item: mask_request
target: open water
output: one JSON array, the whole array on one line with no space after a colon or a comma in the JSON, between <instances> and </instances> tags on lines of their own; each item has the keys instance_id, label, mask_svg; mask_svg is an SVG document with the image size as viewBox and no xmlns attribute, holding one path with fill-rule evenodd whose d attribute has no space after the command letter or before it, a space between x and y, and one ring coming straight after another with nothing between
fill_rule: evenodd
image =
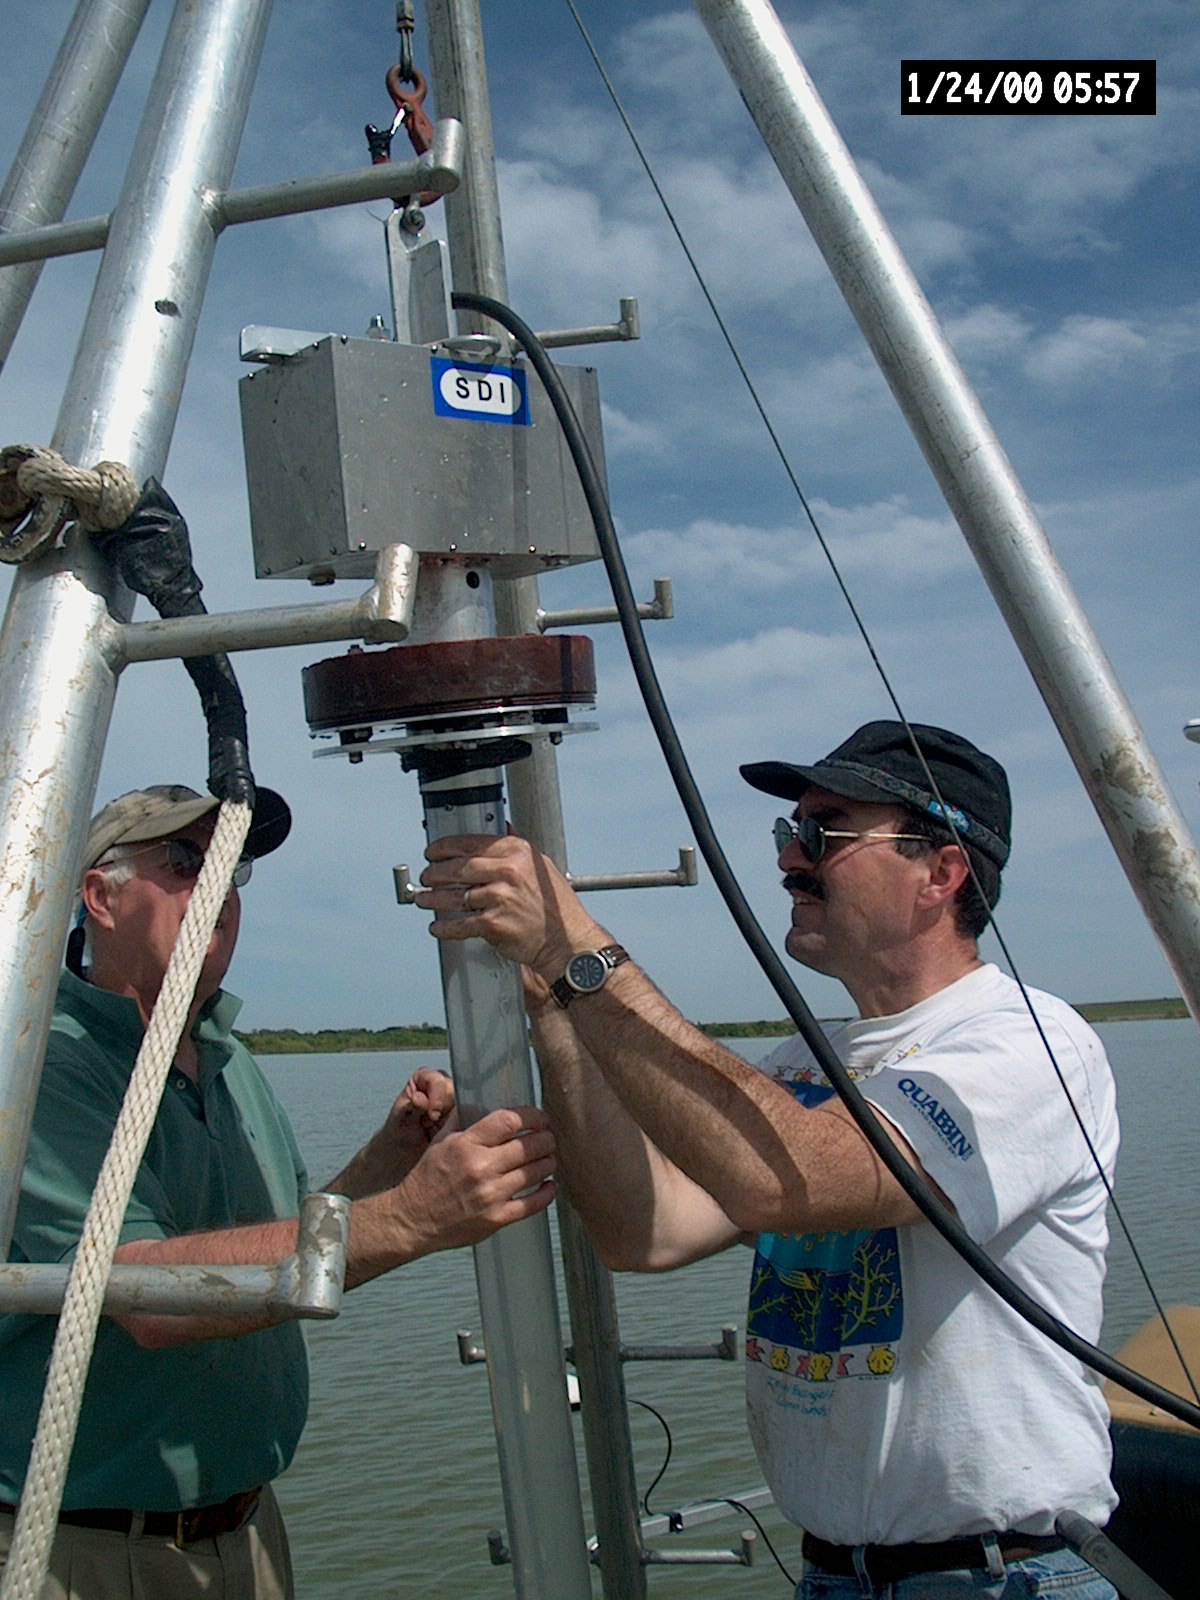
<instances>
[{"instance_id":1,"label":"open water","mask_svg":"<svg viewBox=\"0 0 1200 1600\"><path fill-rule=\"evenodd\" d=\"M296 1461L277 1487L288 1518L300 1600L512 1600L511 1572L489 1563L486 1534L504 1523L485 1368L458 1363L456 1330L481 1331L470 1252L429 1257L351 1294L335 1323L309 1325L314 1405ZM1200 1303L1200 1039L1189 1022L1117 1023L1101 1029L1118 1079L1124 1131L1116 1196L1163 1303ZM664 1424L638 1403L631 1407L637 1484L655 1514L749 1490L762 1482L743 1424L741 1360L627 1364L626 1381L630 1399L654 1407L670 1428L672 1453L666 1473L652 1489L666 1454ZM418 1064L447 1065L434 1053L267 1057L262 1063L294 1121L314 1184L333 1172L378 1123L402 1083ZM739 1249L671 1275L616 1281L625 1343L716 1343L724 1323L742 1327L751 1254ZM791 1589L760 1538L754 1567L654 1567L648 1579L652 1600L790 1600ZM1152 1312L1129 1248L1113 1226L1104 1345L1113 1352ZM751 1521L733 1511L727 1520L704 1525L669 1541L691 1549L731 1548ZM795 1575L800 1567L798 1534L769 1509L759 1517L783 1561ZM765 1054L774 1040L741 1040L731 1044L750 1060Z\"/></svg>"}]
</instances>

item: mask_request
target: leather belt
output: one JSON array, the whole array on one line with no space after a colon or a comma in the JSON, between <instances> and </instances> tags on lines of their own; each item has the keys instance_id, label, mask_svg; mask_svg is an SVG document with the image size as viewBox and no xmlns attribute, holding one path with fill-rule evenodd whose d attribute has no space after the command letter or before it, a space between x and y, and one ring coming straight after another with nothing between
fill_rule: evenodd
<instances>
[{"instance_id":1,"label":"leather belt","mask_svg":"<svg viewBox=\"0 0 1200 1600\"><path fill-rule=\"evenodd\" d=\"M147 1511L142 1513L122 1508L99 1508L65 1509L59 1512L58 1523L129 1534L140 1515L142 1533L149 1536L171 1538L181 1549L204 1539L212 1539L238 1530L248 1522L257 1508L262 1492L261 1486L232 1495L222 1503L173 1511ZM0 1502L0 1512L16 1513L17 1508L14 1504Z\"/></svg>"},{"instance_id":2,"label":"leather belt","mask_svg":"<svg viewBox=\"0 0 1200 1600\"><path fill-rule=\"evenodd\" d=\"M805 1561L834 1576L856 1576L854 1553L858 1550L868 1577L880 1583L896 1582L906 1577L924 1572L988 1568L987 1552L981 1535L927 1543L851 1546L832 1544L806 1533L803 1537L801 1549ZM1056 1536L1041 1537L1019 1532L1006 1532L995 1535L997 1549L1008 1563L1065 1548L1065 1540Z\"/></svg>"}]
</instances>

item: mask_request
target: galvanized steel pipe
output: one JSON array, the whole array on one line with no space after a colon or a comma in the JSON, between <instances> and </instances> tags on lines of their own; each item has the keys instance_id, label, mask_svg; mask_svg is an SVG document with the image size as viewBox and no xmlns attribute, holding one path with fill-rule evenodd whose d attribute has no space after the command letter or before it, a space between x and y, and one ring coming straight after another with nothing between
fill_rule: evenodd
<instances>
[{"instance_id":1,"label":"galvanized steel pipe","mask_svg":"<svg viewBox=\"0 0 1200 1600\"><path fill-rule=\"evenodd\" d=\"M56 57L0 196L0 236L60 223L149 6L149 0L80 0ZM0 367L6 360L41 272L40 256L35 256L21 269L0 274Z\"/></svg>"}]
</instances>

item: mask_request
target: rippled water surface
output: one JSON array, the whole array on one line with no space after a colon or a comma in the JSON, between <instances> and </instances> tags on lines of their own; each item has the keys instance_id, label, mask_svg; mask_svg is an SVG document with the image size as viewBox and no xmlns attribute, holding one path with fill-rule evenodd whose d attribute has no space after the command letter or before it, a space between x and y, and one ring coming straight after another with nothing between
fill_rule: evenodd
<instances>
[{"instance_id":1,"label":"rippled water surface","mask_svg":"<svg viewBox=\"0 0 1200 1600\"><path fill-rule=\"evenodd\" d=\"M511 1573L488 1562L487 1531L504 1525L485 1369L459 1364L455 1332L470 1328L482 1339L471 1255L458 1251L417 1262L350 1295L337 1322L309 1327L314 1405L297 1460L278 1487L291 1531L300 1600L435 1597L445 1600L512 1600ZM1165 1303L1200 1302L1200 1038L1187 1022L1113 1024L1102 1030L1118 1077L1124 1128L1117 1199ZM733 1496L762 1482L743 1424L741 1362L628 1363L631 1422L639 1493L649 1490L667 1455L663 1417L671 1432L672 1457L649 1502L652 1512L668 1512L694 1500ZM375 1126L398 1088L416 1064L446 1064L434 1054L265 1057L263 1064L294 1121L315 1184L334 1172ZM716 1343L723 1324L742 1326L751 1255L740 1249L661 1278L618 1278L623 1340L628 1344ZM791 1591L760 1539L755 1566L656 1568L649 1573L651 1600L789 1599ZM1114 1228L1104 1345L1114 1350L1151 1312L1128 1247ZM678 1541L690 1548L731 1548L751 1521L732 1512L728 1519L695 1529ZM799 1536L769 1509L760 1519L786 1565L799 1571ZM763 1054L773 1041L737 1041L743 1055Z\"/></svg>"}]
</instances>

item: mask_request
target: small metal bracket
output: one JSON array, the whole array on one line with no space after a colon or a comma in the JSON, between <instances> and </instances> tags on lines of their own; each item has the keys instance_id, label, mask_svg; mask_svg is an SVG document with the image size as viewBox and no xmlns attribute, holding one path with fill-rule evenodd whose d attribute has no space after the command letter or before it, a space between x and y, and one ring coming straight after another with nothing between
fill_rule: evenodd
<instances>
[{"instance_id":1,"label":"small metal bracket","mask_svg":"<svg viewBox=\"0 0 1200 1600\"><path fill-rule=\"evenodd\" d=\"M620 312L619 320L613 324L541 332L536 335L539 341L546 349L610 342L620 342L640 339L640 326L637 297L622 297L619 302Z\"/></svg>"},{"instance_id":2,"label":"small metal bracket","mask_svg":"<svg viewBox=\"0 0 1200 1600\"><path fill-rule=\"evenodd\" d=\"M568 880L578 893L618 889L697 886L698 880L695 846L687 845L678 848L678 866L674 868L636 872L593 875L568 875ZM401 863L392 868L396 901L401 905L412 905L421 886L411 879L409 864Z\"/></svg>"},{"instance_id":3,"label":"small metal bracket","mask_svg":"<svg viewBox=\"0 0 1200 1600\"><path fill-rule=\"evenodd\" d=\"M539 632L560 628L570 628L592 624L615 622L621 620L615 605L602 607L579 608L550 612L539 608L535 615L535 624ZM672 582L670 578L654 579L654 597L652 601L638 603L635 610L641 620L670 620L674 618Z\"/></svg>"},{"instance_id":4,"label":"small metal bracket","mask_svg":"<svg viewBox=\"0 0 1200 1600\"><path fill-rule=\"evenodd\" d=\"M740 1491L736 1495L693 1502L670 1512L654 1514L641 1519L640 1526L643 1539L681 1533L710 1522L726 1519L741 1512L751 1513L768 1508L774 1504L773 1493L765 1485L746 1491Z\"/></svg>"},{"instance_id":5,"label":"small metal bracket","mask_svg":"<svg viewBox=\"0 0 1200 1600\"><path fill-rule=\"evenodd\" d=\"M474 1343L472 1330L459 1330L456 1335L460 1363L464 1365L477 1364L486 1362L486 1351Z\"/></svg>"},{"instance_id":6,"label":"small metal bracket","mask_svg":"<svg viewBox=\"0 0 1200 1600\"><path fill-rule=\"evenodd\" d=\"M643 1548L642 1559L645 1564L738 1565L753 1566L757 1535L754 1531L746 1530L741 1533L739 1545L730 1549L696 1550L680 1550Z\"/></svg>"},{"instance_id":7,"label":"small metal bracket","mask_svg":"<svg viewBox=\"0 0 1200 1600\"><path fill-rule=\"evenodd\" d=\"M698 883L695 846L679 846L677 868L636 872L590 875L576 875L568 873L568 880L576 891L580 893L608 890L662 887L691 887Z\"/></svg>"},{"instance_id":8,"label":"small metal bracket","mask_svg":"<svg viewBox=\"0 0 1200 1600\"><path fill-rule=\"evenodd\" d=\"M443 240L433 237L422 239L406 225L407 213L393 211L385 226L389 278L396 340L401 343L424 344L443 340L454 332L455 323L450 301L450 270L447 244Z\"/></svg>"},{"instance_id":9,"label":"small metal bracket","mask_svg":"<svg viewBox=\"0 0 1200 1600\"><path fill-rule=\"evenodd\" d=\"M644 1562L656 1564L737 1564L749 1566L753 1564L756 1545L755 1535L749 1531L742 1532L737 1547L721 1550L682 1550L649 1548L645 1541L681 1534L695 1527L742 1513L750 1514L774 1504L772 1492L764 1486L732 1496L695 1502L671 1512L643 1517L639 1523Z\"/></svg>"},{"instance_id":10,"label":"small metal bracket","mask_svg":"<svg viewBox=\"0 0 1200 1600\"><path fill-rule=\"evenodd\" d=\"M754 1564L757 1535L754 1531L746 1530L741 1533L738 1546L728 1549L663 1550L642 1546L639 1554L643 1565L671 1564L708 1565L741 1565L749 1567ZM493 1529L486 1535L491 1565L499 1566L511 1564L512 1557L501 1530ZM594 1537L588 1541L589 1562L593 1565L600 1565L599 1541Z\"/></svg>"},{"instance_id":11,"label":"small metal bracket","mask_svg":"<svg viewBox=\"0 0 1200 1600\"><path fill-rule=\"evenodd\" d=\"M309 330L287 329L264 325L247 325L241 329L239 341L239 356L241 361L252 364L267 364L284 361L332 336L330 331L320 332Z\"/></svg>"},{"instance_id":12,"label":"small metal bracket","mask_svg":"<svg viewBox=\"0 0 1200 1600\"><path fill-rule=\"evenodd\" d=\"M164 1314L177 1315L217 1314L234 1316L266 1313L285 1318L330 1318L339 1314L349 1233L350 1201L343 1196L319 1193L306 1196L301 1209L297 1251L276 1264L252 1266L190 1265L155 1266L127 1263L113 1265L102 1307L108 1315ZM55 1314L61 1311L71 1265L64 1263L12 1263L0 1266L0 1313Z\"/></svg>"},{"instance_id":13,"label":"small metal bracket","mask_svg":"<svg viewBox=\"0 0 1200 1600\"><path fill-rule=\"evenodd\" d=\"M622 1343L617 1346L618 1358L622 1361L677 1360L717 1360L736 1361L738 1357L738 1335L736 1325L724 1325L721 1330L721 1338L716 1344L698 1345L628 1346ZM466 1365L486 1362L486 1350L475 1343L472 1330L459 1330L456 1336L460 1363ZM564 1360L569 1365L575 1365L574 1345L564 1347Z\"/></svg>"},{"instance_id":14,"label":"small metal bracket","mask_svg":"<svg viewBox=\"0 0 1200 1600\"><path fill-rule=\"evenodd\" d=\"M505 337L485 332L468 332L447 337L439 343L453 359L469 361L487 365L502 359L507 360L511 354L509 343Z\"/></svg>"},{"instance_id":15,"label":"small metal bracket","mask_svg":"<svg viewBox=\"0 0 1200 1600\"><path fill-rule=\"evenodd\" d=\"M399 905L412 905L415 901L416 896L420 891L420 885L411 880L409 867L407 863L397 865L392 868L396 900ZM460 1340L465 1336L460 1334Z\"/></svg>"},{"instance_id":16,"label":"small metal bracket","mask_svg":"<svg viewBox=\"0 0 1200 1600\"><path fill-rule=\"evenodd\" d=\"M396 543L377 552L375 580L359 599L134 622L109 624L106 647L112 664L119 670L130 662L191 657L287 645L360 639L373 643L393 643L406 639L411 627L419 565L417 554L408 546Z\"/></svg>"},{"instance_id":17,"label":"small metal bracket","mask_svg":"<svg viewBox=\"0 0 1200 1600\"><path fill-rule=\"evenodd\" d=\"M719 1342L715 1344L701 1345L647 1345L629 1346L622 1344L618 1347L619 1358L624 1362L643 1361L680 1361L713 1360L736 1361L738 1357L738 1329L732 1325L723 1325Z\"/></svg>"}]
</instances>

